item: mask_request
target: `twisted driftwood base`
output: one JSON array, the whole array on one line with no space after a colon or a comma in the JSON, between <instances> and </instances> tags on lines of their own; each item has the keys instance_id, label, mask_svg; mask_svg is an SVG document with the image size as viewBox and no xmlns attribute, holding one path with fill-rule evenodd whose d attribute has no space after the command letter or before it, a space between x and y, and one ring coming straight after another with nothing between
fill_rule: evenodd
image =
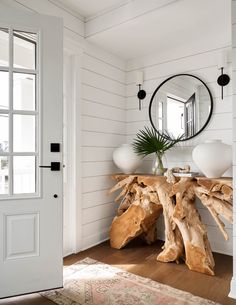
<instances>
[{"instance_id":1,"label":"twisted driftwood base","mask_svg":"<svg viewBox=\"0 0 236 305\"><path fill-rule=\"evenodd\" d=\"M163 211L165 226L165 243L163 247L163 251L156 257L158 261L166 262L179 261L180 258L184 258L185 262L189 269L211 275L214 275L214 261L206 229L195 206L195 198L198 197L202 203L209 211L219 227L226 241L228 237L223 221L218 217L221 215L231 223L233 222L232 203L232 178L209 179L203 177L187 178L183 177L174 179L176 180L168 183L166 177L149 175L128 175L120 174L112 176L118 183L108 193L112 193L122 188L121 192L115 200L121 202L116 215L112 223L110 230L110 243L112 248L121 249L131 240L138 236L143 236L148 243L153 243L156 239L156 221Z\"/></svg>"}]
</instances>

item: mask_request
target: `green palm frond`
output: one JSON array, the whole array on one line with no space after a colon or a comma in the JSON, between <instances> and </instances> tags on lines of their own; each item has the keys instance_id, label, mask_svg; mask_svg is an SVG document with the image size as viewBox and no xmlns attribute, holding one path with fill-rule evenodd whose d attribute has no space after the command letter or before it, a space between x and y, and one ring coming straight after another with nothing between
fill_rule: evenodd
<instances>
[{"instance_id":1,"label":"green palm frond","mask_svg":"<svg viewBox=\"0 0 236 305\"><path fill-rule=\"evenodd\" d=\"M133 147L135 152L139 155L145 156L154 153L163 153L171 148L183 138L183 135L175 139L171 139L171 137L166 133L160 134L156 132L153 128L144 127L144 130L140 130L137 134L132 144Z\"/></svg>"}]
</instances>

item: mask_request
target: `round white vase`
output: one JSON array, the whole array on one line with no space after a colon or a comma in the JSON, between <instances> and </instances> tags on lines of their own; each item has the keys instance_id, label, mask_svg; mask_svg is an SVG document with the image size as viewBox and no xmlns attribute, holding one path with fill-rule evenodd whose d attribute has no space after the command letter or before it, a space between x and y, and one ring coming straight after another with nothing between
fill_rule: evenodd
<instances>
[{"instance_id":1,"label":"round white vase","mask_svg":"<svg viewBox=\"0 0 236 305\"><path fill-rule=\"evenodd\" d=\"M134 173L139 166L141 165L142 161L142 157L138 156L134 151L132 146L129 144L122 144L121 146L114 150L113 155L113 160L116 165L123 173L128 174Z\"/></svg>"},{"instance_id":2,"label":"round white vase","mask_svg":"<svg viewBox=\"0 0 236 305\"><path fill-rule=\"evenodd\" d=\"M203 143L198 145L193 149L192 156L193 160L205 176L209 178L217 178L221 177L224 173L232 164L232 151L230 146L224 143L220 140L208 140Z\"/></svg>"}]
</instances>

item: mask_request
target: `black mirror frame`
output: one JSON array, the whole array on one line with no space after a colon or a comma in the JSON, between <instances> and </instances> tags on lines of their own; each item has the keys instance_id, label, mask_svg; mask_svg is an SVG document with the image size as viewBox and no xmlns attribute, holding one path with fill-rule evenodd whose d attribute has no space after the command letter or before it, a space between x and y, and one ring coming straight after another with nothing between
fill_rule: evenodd
<instances>
[{"instance_id":1,"label":"black mirror frame","mask_svg":"<svg viewBox=\"0 0 236 305\"><path fill-rule=\"evenodd\" d=\"M153 122L151 112L152 104L155 96L157 92L162 86L163 85L170 80L178 76L189 76L194 78L198 80L204 85L208 92L210 97L211 107L210 112L207 119L206 123L203 126L197 133L190 137L186 139L182 139L179 141L186 141L191 139L195 137L203 131L208 124L211 118L213 111L213 97L209 88L206 84L205 82L204 82L198 77L194 75L183 73L181 74L177 74L170 77L163 81L154 91L150 100L149 107L149 119L151 123L152 126L156 132L160 134L160 133L156 128Z\"/></svg>"}]
</instances>

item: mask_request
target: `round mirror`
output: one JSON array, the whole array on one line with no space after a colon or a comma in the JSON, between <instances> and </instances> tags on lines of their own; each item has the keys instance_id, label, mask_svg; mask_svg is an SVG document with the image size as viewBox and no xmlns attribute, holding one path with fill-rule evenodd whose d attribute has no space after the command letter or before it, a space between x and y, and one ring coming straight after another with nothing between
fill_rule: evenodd
<instances>
[{"instance_id":1,"label":"round mirror","mask_svg":"<svg viewBox=\"0 0 236 305\"><path fill-rule=\"evenodd\" d=\"M170 138L175 139L180 136L182 136L182 141L190 139L199 134L207 125L211 117L213 109L213 100L211 92L205 83L197 77L189 74L179 74L171 77L162 82L155 90L151 98L149 106L149 118L153 127L157 132L167 134Z\"/></svg>"}]
</instances>

